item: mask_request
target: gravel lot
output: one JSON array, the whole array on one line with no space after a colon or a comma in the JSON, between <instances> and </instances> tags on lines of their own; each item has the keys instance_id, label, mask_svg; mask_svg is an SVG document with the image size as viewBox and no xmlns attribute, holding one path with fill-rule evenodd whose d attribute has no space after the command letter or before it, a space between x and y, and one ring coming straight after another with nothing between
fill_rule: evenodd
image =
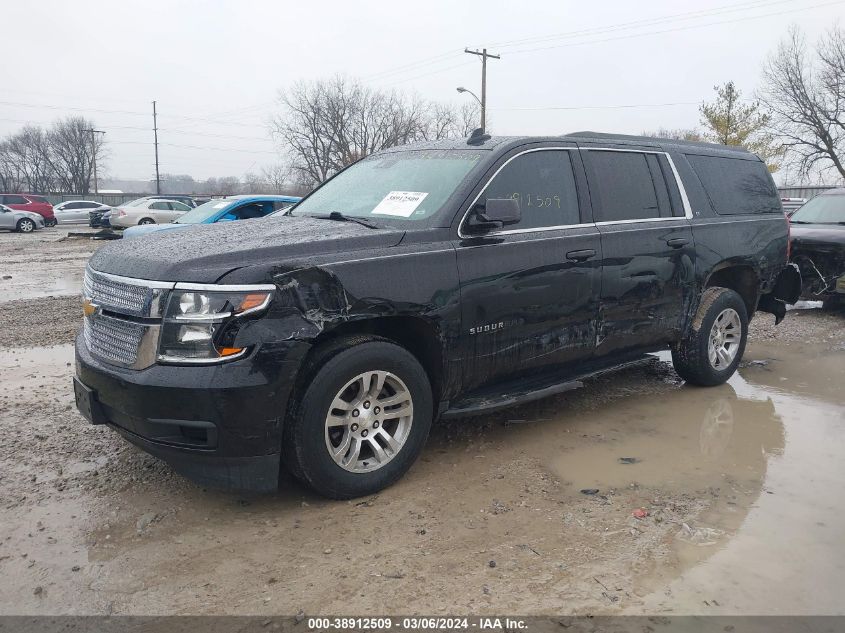
<instances>
[{"instance_id":1,"label":"gravel lot","mask_svg":"<svg viewBox=\"0 0 845 633\"><path fill-rule=\"evenodd\" d=\"M792 310L777 328L768 314L754 319L745 363L728 385L706 390L684 386L664 357L587 382L583 389L502 413L436 425L421 460L399 484L369 499L333 503L313 496L291 482L275 495L251 496L207 490L187 482L157 460L129 446L109 429L87 425L72 405L73 336L81 321L79 287L84 262L99 244L53 228L28 236L0 233L0 457L0 613L50 614L159 613L193 614L460 613L844 613L840 589L845 578L845 493L843 489L845 437L845 316L811 307Z\"/></svg>"}]
</instances>

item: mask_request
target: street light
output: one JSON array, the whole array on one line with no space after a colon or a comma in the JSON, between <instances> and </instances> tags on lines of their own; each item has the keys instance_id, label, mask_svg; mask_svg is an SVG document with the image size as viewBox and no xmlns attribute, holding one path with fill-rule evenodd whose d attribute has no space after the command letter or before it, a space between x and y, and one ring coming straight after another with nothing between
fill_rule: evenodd
<instances>
[{"instance_id":1,"label":"street light","mask_svg":"<svg viewBox=\"0 0 845 633\"><path fill-rule=\"evenodd\" d=\"M483 106L483 105L480 99L471 91L463 87L457 87L457 89L456 89L458 93L468 93L474 97L479 104Z\"/></svg>"}]
</instances>

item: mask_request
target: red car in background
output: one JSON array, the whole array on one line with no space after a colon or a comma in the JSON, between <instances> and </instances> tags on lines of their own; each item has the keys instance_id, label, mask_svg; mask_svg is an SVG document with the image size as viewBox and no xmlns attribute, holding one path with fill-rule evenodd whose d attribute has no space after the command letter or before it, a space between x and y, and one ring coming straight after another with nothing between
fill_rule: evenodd
<instances>
[{"instance_id":1,"label":"red car in background","mask_svg":"<svg viewBox=\"0 0 845 633\"><path fill-rule=\"evenodd\" d=\"M57 222L53 211L53 207L45 197L31 194L4 193L0 193L0 203L14 210L34 212L42 216L44 219L45 226L55 226Z\"/></svg>"}]
</instances>

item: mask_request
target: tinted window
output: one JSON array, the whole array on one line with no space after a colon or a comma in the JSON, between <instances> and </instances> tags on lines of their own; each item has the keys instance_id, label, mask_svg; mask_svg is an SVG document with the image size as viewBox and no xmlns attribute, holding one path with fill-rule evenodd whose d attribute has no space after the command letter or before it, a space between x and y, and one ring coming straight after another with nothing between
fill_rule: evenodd
<instances>
[{"instance_id":1,"label":"tinted window","mask_svg":"<svg viewBox=\"0 0 845 633\"><path fill-rule=\"evenodd\" d=\"M28 204L28 200L22 196L18 195L5 195L3 200L4 204Z\"/></svg>"},{"instance_id":2,"label":"tinted window","mask_svg":"<svg viewBox=\"0 0 845 633\"><path fill-rule=\"evenodd\" d=\"M748 160L696 155L687 155L688 160L708 195L714 209L720 215L754 214L761 213L782 213L780 201L769 173L764 163L756 160Z\"/></svg>"},{"instance_id":3,"label":"tinted window","mask_svg":"<svg viewBox=\"0 0 845 633\"><path fill-rule=\"evenodd\" d=\"M148 208L156 210L170 210L170 204L166 202L152 202Z\"/></svg>"},{"instance_id":4,"label":"tinted window","mask_svg":"<svg viewBox=\"0 0 845 633\"><path fill-rule=\"evenodd\" d=\"M192 208L186 204L177 201L173 201L175 202L170 203L172 209L178 211L188 211Z\"/></svg>"},{"instance_id":5,"label":"tinted window","mask_svg":"<svg viewBox=\"0 0 845 633\"><path fill-rule=\"evenodd\" d=\"M590 191L596 204L594 210L596 221L614 221L655 218L661 217L660 207L649 163L650 154L629 152L605 151L588 151L587 155L591 172ZM669 199L661 179L662 193ZM654 167L658 169L657 162L652 159Z\"/></svg>"},{"instance_id":6,"label":"tinted window","mask_svg":"<svg viewBox=\"0 0 845 633\"><path fill-rule=\"evenodd\" d=\"M578 224L580 220L577 194L570 152L563 150L544 150L531 152L518 156L506 164L485 190L478 202L485 202L490 199L514 198L519 202L522 218L518 224L508 225L507 230L522 229Z\"/></svg>"}]
</instances>

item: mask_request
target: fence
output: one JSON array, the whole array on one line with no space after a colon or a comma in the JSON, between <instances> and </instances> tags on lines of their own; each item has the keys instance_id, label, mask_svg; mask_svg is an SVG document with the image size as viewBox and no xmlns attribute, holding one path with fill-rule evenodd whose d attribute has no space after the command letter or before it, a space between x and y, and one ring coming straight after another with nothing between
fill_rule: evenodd
<instances>
[{"instance_id":1,"label":"fence","mask_svg":"<svg viewBox=\"0 0 845 633\"><path fill-rule=\"evenodd\" d=\"M808 200L825 191L835 188L834 186L798 186L796 187L779 187L778 190L781 198L803 198Z\"/></svg>"},{"instance_id":2,"label":"fence","mask_svg":"<svg viewBox=\"0 0 845 633\"><path fill-rule=\"evenodd\" d=\"M114 193L90 194L86 195L67 193L50 193L48 194L43 194L51 204L56 205L62 202L70 200L79 200L96 201L111 206L117 206L138 198L150 195L149 193Z\"/></svg>"}]
</instances>

